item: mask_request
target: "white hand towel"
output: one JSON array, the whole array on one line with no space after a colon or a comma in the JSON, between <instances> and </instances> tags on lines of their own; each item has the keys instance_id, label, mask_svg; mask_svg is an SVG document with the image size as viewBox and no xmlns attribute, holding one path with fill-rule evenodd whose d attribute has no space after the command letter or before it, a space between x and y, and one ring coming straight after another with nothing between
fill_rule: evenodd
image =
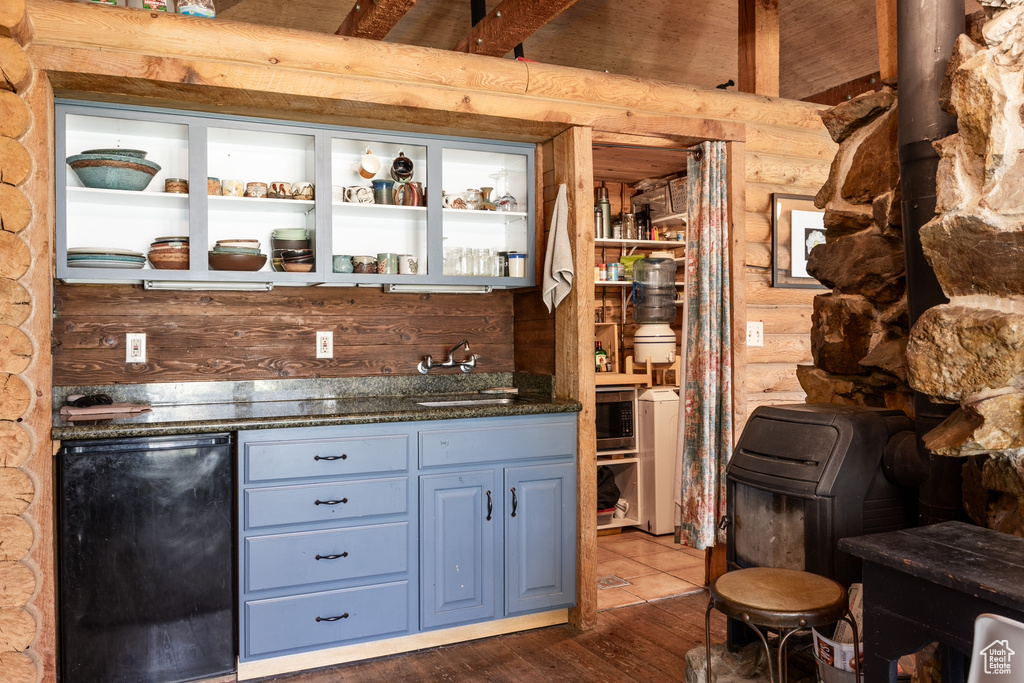
<instances>
[{"instance_id":1,"label":"white hand towel","mask_svg":"<svg viewBox=\"0 0 1024 683\"><path fill-rule=\"evenodd\" d=\"M560 184L554 207L547 244L543 273L542 296L549 313L554 310L571 290L574 273L570 243L567 229L568 217L567 191L565 184Z\"/></svg>"}]
</instances>

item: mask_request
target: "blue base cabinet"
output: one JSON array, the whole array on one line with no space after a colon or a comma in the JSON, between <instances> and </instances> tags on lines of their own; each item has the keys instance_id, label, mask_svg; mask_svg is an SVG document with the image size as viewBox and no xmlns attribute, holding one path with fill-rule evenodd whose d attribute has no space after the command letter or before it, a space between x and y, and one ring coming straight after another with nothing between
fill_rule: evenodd
<instances>
[{"instance_id":1,"label":"blue base cabinet","mask_svg":"<svg viewBox=\"0 0 1024 683\"><path fill-rule=\"evenodd\" d=\"M576 413L239 432L239 635L241 663L310 652L449 627L569 607L575 604L576 526Z\"/></svg>"}]
</instances>

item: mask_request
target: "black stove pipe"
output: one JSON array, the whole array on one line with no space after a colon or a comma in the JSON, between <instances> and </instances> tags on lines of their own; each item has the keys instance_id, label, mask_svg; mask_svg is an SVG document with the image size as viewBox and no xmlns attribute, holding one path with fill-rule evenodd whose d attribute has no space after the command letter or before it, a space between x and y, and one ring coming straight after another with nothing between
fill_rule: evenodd
<instances>
[{"instance_id":1,"label":"black stove pipe","mask_svg":"<svg viewBox=\"0 0 1024 683\"><path fill-rule=\"evenodd\" d=\"M904 245L909 321L911 327L925 310L948 301L922 252L919 229L934 217L936 202L936 175L939 158L931 143L957 132L956 119L942 111L939 103L941 85L956 39L966 29L964 0L897 0L898 100L898 130ZM924 449L922 436L942 422L957 407L933 402L928 395L914 392L916 442L919 457L928 464L929 476L919 489L919 517L923 525L962 517L961 459L933 456Z\"/></svg>"}]
</instances>

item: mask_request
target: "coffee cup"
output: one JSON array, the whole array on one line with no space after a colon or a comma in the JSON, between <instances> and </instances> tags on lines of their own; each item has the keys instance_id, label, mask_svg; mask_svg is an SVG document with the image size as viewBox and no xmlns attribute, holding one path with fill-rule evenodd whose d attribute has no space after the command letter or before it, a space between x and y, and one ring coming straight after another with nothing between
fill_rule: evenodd
<instances>
[{"instance_id":1,"label":"coffee cup","mask_svg":"<svg viewBox=\"0 0 1024 683\"><path fill-rule=\"evenodd\" d=\"M401 151L398 156L393 161L391 172L391 177L397 182L409 181L413 175L414 165L411 159L405 156Z\"/></svg>"},{"instance_id":2,"label":"coffee cup","mask_svg":"<svg viewBox=\"0 0 1024 683\"><path fill-rule=\"evenodd\" d=\"M243 196L245 188L243 181L230 179L221 180L222 195L225 196L239 197Z\"/></svg>"},{"instance_id":3,"label":"coffee cup","mask_svg":"<svg viewBox=\"0 0 1024 683\"><path fill-rule=\"evenodd\" d=\"M377 270L378 274L398 274L399 270L398 255L394 253L377 253Z\"/></svg>"},{"instance_id":4,"label":"coffee cup","mask_svg":"<svg viewBox=\"0 0 1024 683\"><path fill-rule=\"evenodd\" d=\"M313 200L315 195L313 183L307 182L298 182L292 184L291 188L292 192L292 198L298 200Z\"/></svg>"},{"instance_id":5,"label":"coffee cup","mask_svg":"<svg viewBox=\"0 0 1024 683\"><path fill-rule=\"evenodd\" d=\"M395 201L393 188L394 186L394 181L387 179L376 179L372 181L373 189L373 200L375 204L384 205L394 205Z\"/></svg>"},{"instance_id":6,"label":"coffee cup","mask_svg":"<svg viewBox=\"0 0 1024 683\"><path fill-rule=\"evenodd\" d=\"M345 195L346 187L339 185L332 185L332 203L343 203L347 201Z\"/></svg>"},{"instance_id":7,"label":"coffee cup","mask_svg":"<svg viewBox=\"0 0 1024 683\"><path fill-rule=\"evenodd\" d=\"M361 159L359 165L358 172L360 176L368 180L373 178L380 170L382 165L379 159L368 150L366 154Z\"/></svg>"},{"instance_id":8,"label":"coffee cup","mask_svg":"<svg viewBox=\"0 0 1024 683\"><path fill-rule=\"evenodd\" d=\"M244 196L252 198L265 198L268 191L268 187L266 183L262 182L247 182Z\"/></svg>"},{"instance_id":9,"label":"coffee cup","mask_svg":"<svg viewBox=\"0 0 1024 683\"><path fill-rule=\"evenodd\" d=\"M208 188L208 195L215 196L220 196L222 193L222 186L221 182L218 178L212 177L208 177Z\"/></svg>"},{"instance_id":10,"label":"coffee cup","mask_svg":"<svg viewBox=\"0 0 1024 683\"><path fill-rule=\"evenodd\" d=\"M414 275L418 273L418 260L415 256L408 254L400 254L398 257L399 274Z\"/></svg>"},{"instance_id":11,"label":"coffee cup","mask_svg":"<svg viewBox=\"0 0 1024 683\"><path fill-rule=\"evenodd\" d=\"M334 273L350 273L354 272L354 268L351 255L333 255L332 262L332 268Z\"/></svg>"},{"instance_id":12,"label":"coffee cup","mask_svg":"<svg viewBox=\"0 0 1024 683\"><path fill-rule=\"evenodd\" d=\"M290 199L292 195L292 187L290 182L277 181L271 183L268 190L267 198Z\"/></svg>"},{"instance_id":13,"label":"coffee cup","mask_svg":"<svg viewBox=\"0 0 1024 683\"><path fill-rule=\"evenodd\" d=\"M374 203L373 191L369 187L363 186L351 186L344 189L344 193L345 201L353 203L368 204Z\"/></svg>"}]
</instances>

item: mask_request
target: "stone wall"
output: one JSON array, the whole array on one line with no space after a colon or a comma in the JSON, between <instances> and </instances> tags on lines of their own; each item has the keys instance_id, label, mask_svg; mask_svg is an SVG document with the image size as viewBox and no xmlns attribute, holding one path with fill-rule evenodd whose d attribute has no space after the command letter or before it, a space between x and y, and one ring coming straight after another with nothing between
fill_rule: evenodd
<instances>
[{"instance_id":1,"label":"stone wall","mask_svg":"<svg viewBox=\"0 0 1024 683\"><path fill-rule=\"evenodd\" d=\"M988 18L977 41L960 36L947 71L943 107L958 118L958 133L934 144L940 155L936 217L921 229L922 246L950 303L929 309L914 326L907 349L909 380L914 388L938 399L959 404L959 408L941 425L925 436L925 446L936 455L973 456L965 467L965 507L974 520L989 527L1021 535L1024 500L1024 125L1020 116L1024 106L1024 0L982 0Z\"/></svg>"},{"instance_id":2,"label":"stone wall","mask_svg":"<svg viewBox=\"0 0 1024 683\"><path fill-rule=\"evenodd\" d=\"M908 329L900 206L896 92L888 87L880 91L867 93L822 113L822 120L839 147L828 180L816 196L816 205L825 210L826 243L815 248L808 259L808 272L833 291L815 298L811 334L814 366L798 366L798 377L809 401L898 408L913 417L912 394L907 382L906 352Z\"/></svg>"}]
</instances>

